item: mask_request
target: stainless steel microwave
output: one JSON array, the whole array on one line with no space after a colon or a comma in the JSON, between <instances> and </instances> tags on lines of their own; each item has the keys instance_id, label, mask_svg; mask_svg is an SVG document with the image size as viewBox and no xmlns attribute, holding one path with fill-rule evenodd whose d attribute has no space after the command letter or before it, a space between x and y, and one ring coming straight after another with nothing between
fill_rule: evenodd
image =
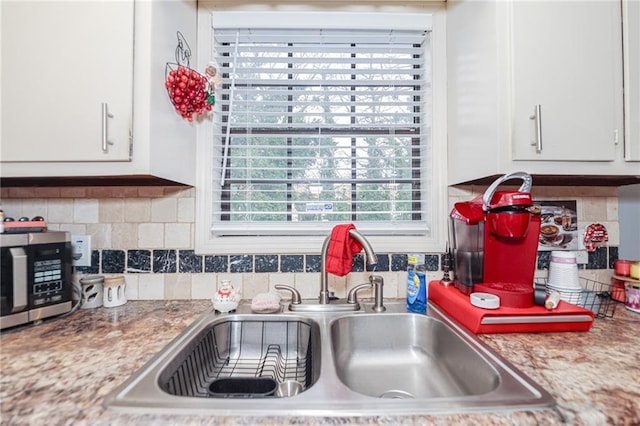
<instances>
[{"instance_id":1,"label":"stainless steel microwave","mask_svg":"<svg viewBox=\"0 0 640 426\"><path fill-rule=\"evenodd\" d=\"M11 327L66 313L72 309L72 294L71 251L70 234L66 232L41 232L39 233L9 234L0 234L1 255L0 262L1 279L0 284L0 329Z\"/></svg>"}]
</instances>

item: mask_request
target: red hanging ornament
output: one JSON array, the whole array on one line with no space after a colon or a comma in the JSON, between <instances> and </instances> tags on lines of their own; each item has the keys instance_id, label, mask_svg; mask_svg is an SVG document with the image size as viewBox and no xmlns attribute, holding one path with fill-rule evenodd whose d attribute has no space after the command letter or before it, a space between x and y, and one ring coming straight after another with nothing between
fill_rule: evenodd
<instances>
[{"instance_id":1,"label":"red hanging ornament","mask_svg":"<svg viewBox=\"0 0 640 426\"><path fill-rule=\"evenodd\" d=\"M190 68L189 63L190 63L191 51L182 34L179 31L177 34L178 42L175 53L176 57L176 63L166 63L165 76L165 87L172 103L177 113L190 122L193 121L194 114L201 115L208 111L211 111L213 103L208 102L211 95L209 92L211 89L210 79Z\"/></svg>"},{"instance_id":2,"label":"red hanging ornament","mask_svg":"<svg viewBox=\"0 0 640 426\"><path fill-rule=\"evenodd\" d=\"M608 233L606 228L604 225L597 223L588 226L585 230L584 241L585 249L588 251L595 251L599 247L605 246L608 241Z\"/></svg>"}]
</instances>

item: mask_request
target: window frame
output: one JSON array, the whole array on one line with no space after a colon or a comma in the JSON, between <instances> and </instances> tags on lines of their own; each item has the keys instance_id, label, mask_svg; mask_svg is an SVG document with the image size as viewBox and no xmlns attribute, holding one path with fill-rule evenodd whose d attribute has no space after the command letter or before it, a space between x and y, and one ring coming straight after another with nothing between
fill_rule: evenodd
<instances>
[{"instance_id":1,"label":"window frame","mask_svg":"<svg viewBox=\"0 0 640 426\"><path fill-rule=\"evenodd\" d=\"M308 7L282 6L276 10L260 10L260 6L242 7L237 10L232 6L204 2L199 4L198 21L198 67L203 69L213 50L211 32L215 11L225 10L226 16L235 17L244 26L263 25L265 14L290 14L291 19L267 18L276 27L282 27L279 22L296 22L296 25L315 24L312 12L332 14L334 25L338 28L348 22L360 22L363 28L374 26L386 28L401 20L406 28L408 15L413 23L421 19L431 19L432 79L432 113L430 153L427 157L430 162L425 168L432 170L430 177L432 190L422 202L428 206L431 227L429 236L395 235L391 232L385 235L366 235L378 252L394 253L443 251L447 234L446 135L446 72L444 7L439 4L427 7L409 6L400 7L384 6L341 6L335 9ZM313 253L318 252L326 235L232 236L211 236L213 197L211 188L213 180L211 163L213 145L209 142L213 131L213 121L210 117L196 124L197 145L195 249L198 254L244 254Z\"/></svg>"}]
</instances>

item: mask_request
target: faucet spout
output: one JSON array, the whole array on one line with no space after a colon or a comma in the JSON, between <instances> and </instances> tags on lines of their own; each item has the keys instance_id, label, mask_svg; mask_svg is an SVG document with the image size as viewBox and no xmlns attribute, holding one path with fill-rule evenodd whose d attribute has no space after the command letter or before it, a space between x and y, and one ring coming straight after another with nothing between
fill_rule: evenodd
<instances>
[{"instance_id":1,"label":"faucet spout","mask_svg":"<svg viewBox=\"0 0 640 426\"><path fill-rule=\"evenodd\" d=\"M320 287L319 304L330 304L330 296L328 288L328 273L326 269L327 258L330 239L330 234L324 240L321 252L321 274ZM353 238L361 244L365 253L366 261L367 265L374 265L378 262L377 257L370 243L361 233L352 228L349 232L351 237Z\"/></svg>"},{"instance_id":2,"label":"faucet spout","mask_svg":"<svg viewBox=\"0 0 640 426\"><path fill-rule=\"evenodd\" d=\"M369 265L376 265L378 262L377 256L368 240L359 232L353 229L350 232L351 237L355 239L362 245L365 252L366 258L366 263Z\"/></svg>"}]
</instances>

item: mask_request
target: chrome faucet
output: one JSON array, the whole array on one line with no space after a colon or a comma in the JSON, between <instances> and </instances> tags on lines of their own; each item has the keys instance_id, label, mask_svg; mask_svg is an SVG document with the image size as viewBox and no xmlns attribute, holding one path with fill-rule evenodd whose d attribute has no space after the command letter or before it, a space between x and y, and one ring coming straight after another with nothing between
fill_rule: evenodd
<instances>
[{"instance_id":1,"label":"chrome faucet","mask_svg":"<svg viewBox=\"0 0 640 426\"><path fill-rule=\"evenodd\" d=\"M330 235L325 238L321 251L321 276L320 285L319 304L330 304L330 293L328 289L328 273L326 269L327 258L330 240L331 236ZM349 230L350 236L359 242L362 246L365 252L366 262L369 265L373 265L377 264L377 257L373 250L373 249L369 242L361 233L354 229Z\"/></svg>"},{"instance_id":2,"label":"chrome faucet","mask_svg":"<svg viewBox=\"0 0 640 426\"><path fill-rule=\"evenodd\" d=\"M369 282L355 287L350 291L346 301L339 301L335 303L330 303L331 297L331 293L328 289L328 274L326 267L330 239L329 235L324 241L321 253L321 273L319 303L317 304L302 303L300 293L293 287L286 285L276 285L275 289L289 291L291 294L291 301L288 308L292 311L305 312L338 311L356 311L360 309L360 305L357 301L357 297L356 293L361 289L374 287L375 291L375 305L373 309L376 312L383 312L385 309L382 303L383 295L383 280L381 276L369 276ZM351 237L357 240L362 246L365 252L366 262L369 265L377 264L377 257L372 247L366 238L356 230L353 229L349 231Z\"/></svg>"}]
</instances>

